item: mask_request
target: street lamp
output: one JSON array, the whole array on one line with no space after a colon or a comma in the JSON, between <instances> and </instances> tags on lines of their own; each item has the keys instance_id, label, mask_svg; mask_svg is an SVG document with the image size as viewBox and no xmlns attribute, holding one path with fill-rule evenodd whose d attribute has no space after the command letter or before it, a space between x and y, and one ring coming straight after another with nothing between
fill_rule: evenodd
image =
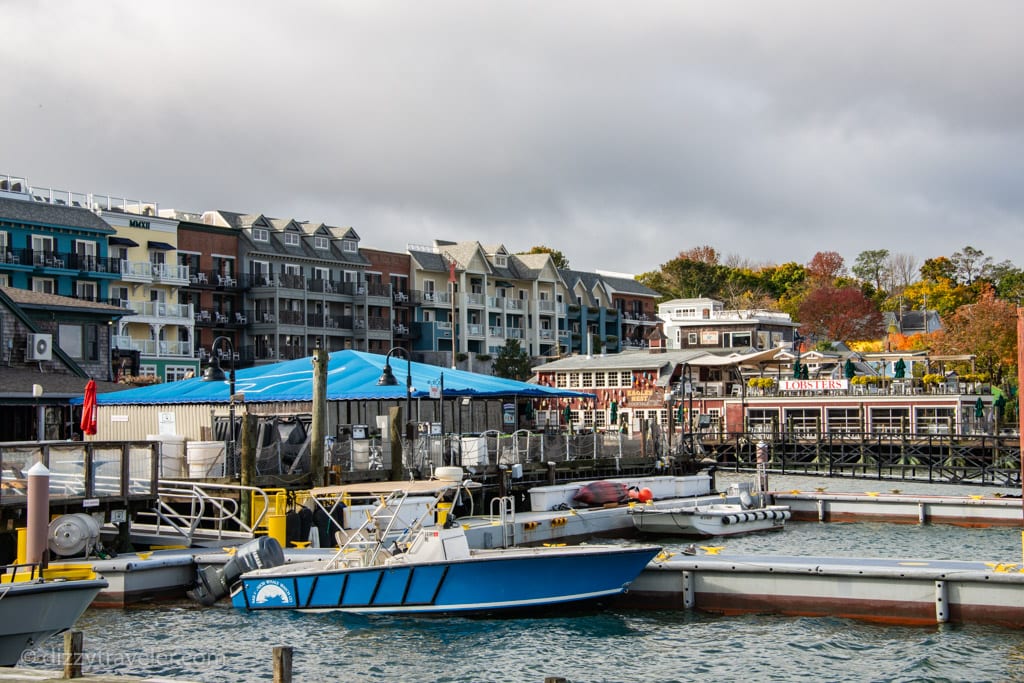
<instances>
[{"instance_id":1,"label":"street lamp","mask_svg":"<svg viewBox=\"0 0 1024 683\"><path fill-rule=\"evenodd\" d=\"M235 423L235 410L234 406L235 388L235 368L233 344L227 336L219 336L214 339L211 348L211 360L201 379L207 382L223 382L226 378L225 374L221 367L217 347L218 343L223 342L227 344L230 363L229 374L229 416L228 451L228 456L226 465L230 465L234 473Z\"/></svg>"},{"instance_id":2,"label":"street lamp","mask_svg":"<svg viewBox=\"0 0 1024 683\"><path fill-rule=\"evenodd\" d=\"M394 347L388 351L385 360L385 366L380 377L377 382L377 386L398 386L398 381L394 375L390 365L390 359L393 353L401 351L404 354L407 361L406 394L407 423L406 434L411 443L414 437L411 428L412 423L411 406L412 385L411 374L411 359L408 351L401 347Z\"/></svg>"},{"instance_id":3,"label":"street lamp","mask_svg":"<svg viewBox=\"0 0 1024 683\"><path fill-rule=\"evenodd\" d=\"M688 363L683 363L681 374L681 379L685 380L683 388L688 401L687 417L686 424L689 435L689 443L690 457L695 457L696 453L694 440L693 419L693 398L694 390L692 368Z\"/></svg>"}]
</instances>

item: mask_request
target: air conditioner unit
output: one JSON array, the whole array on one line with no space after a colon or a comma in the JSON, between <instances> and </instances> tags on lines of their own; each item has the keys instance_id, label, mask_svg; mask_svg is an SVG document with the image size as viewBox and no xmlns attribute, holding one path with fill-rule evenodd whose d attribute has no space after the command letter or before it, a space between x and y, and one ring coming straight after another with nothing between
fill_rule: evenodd
<instances>
[{"instance_id":1,"label":"air conditioner unit","mask_svg":"<svg viewBox=\"0 0 1024 683\"><path fill-rule=\"evenodd\" d=\"M48 361L52 359L52 336L49 334L29 334L27 337L26 360L31 361Z\"/></svg>"}]
</instances>

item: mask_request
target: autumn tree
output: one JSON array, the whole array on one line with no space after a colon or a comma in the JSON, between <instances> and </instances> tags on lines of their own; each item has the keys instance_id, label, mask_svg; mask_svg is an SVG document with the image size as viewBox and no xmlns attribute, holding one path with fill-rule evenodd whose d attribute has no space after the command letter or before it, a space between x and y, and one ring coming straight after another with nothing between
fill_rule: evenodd
<instances>
[{"instance_id":1,"label":"autumn tree","mask_svg":"<svg viewBox=\"0 0 1024 683\"><path fill-rule=\"evenodd\" d=\"M551 254L553 265L559 269L566 269L570 268L568 260L561 251L542 245L533 246L528 252L516 252L522 254Z\"/></svg>"},{"instance_id":2,"label":"autumn tree","mask_svg":"<svg viewBox=\"0 0 1024 683\"><path fill-rule=\"evenodd\" d=\"M940 256L930 259L926 259L920 269L920 274L923 279L934 281L939 281L943 279L955 281L957 268L948 257Z\"/></svg>"},{"instance_id":3,"label":"autumn tree","mask_svg":"<svg viewBox=\"0 0 1024 683\"><path fill-rule=\"evenodd\" d=\"M832 251L823 251L815 254L807 266L807 271L811 278L821 282L829 283L844 274L846 269L844 259L838 252Z\"/></svg>"},{"instance_id":4,"label":"autumn tree","mask_svg":"<svg viewBox=\"0 0 1024 683\"><path fill-rule=\"evenodd\" d=\"M941 276L938 280L926 279L921 280L905 288L900 301L906 309L936 310L941 317L949 316L959 307L975 300L975 293L968 287L957 284L952 280Z\"/></svg>"},{"instance_id":5,"label":"autumn tree","mask_svg":"<svg viewBox=\"0 0 1024 683\"><path fill-rule=\"evenodd\" d=\"M726 267L700 260L695 260L684 256L682 251L680 256L662 265L660 271L645 273L637 277L638 281L670 299L681 298L718 297L728 272Z\"/></svg>"},{"instance_id":6,"label":"autumn tree","mask_svg":"<svg viewBox=\"0 0 1024 683\"><path fill-rule=\"evenodd\" d=\"M801 329L804 333L837 341L858 340L876 338L884 334L883 316L874 303L857 288L852 286L837 288L830 285L825 285L810 290L801 302L797 317L801 324Z\"/></svg>"},{"instance_id":7,"label":"autumn tree","mask_svg":"<svg viewBox=\"0 0 1024 683\"><path fill-rule=\"evenodd\" d=\"M979 371L988 374L993 383L1000 384L1015 364L1017 355L1017 338L1016 333L1017 319L1015 306L996 297L992 287L986 286L977 302L959 307L952 315L943 320L943 330L935 335L935 351L945 354L973 354L975 358L975 368Z\"/></svg>"}]
</instances>

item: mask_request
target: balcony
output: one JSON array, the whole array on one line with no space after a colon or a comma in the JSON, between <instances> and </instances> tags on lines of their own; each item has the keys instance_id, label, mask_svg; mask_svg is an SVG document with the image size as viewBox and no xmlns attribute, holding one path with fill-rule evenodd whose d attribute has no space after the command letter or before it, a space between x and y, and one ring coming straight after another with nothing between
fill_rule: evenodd
<instances>
[{"instance_id":1,"label":"balcony","mask_svg":"<svg viewBox=\"0 0 1024 683\"><path fill-rule=\"evenodd\" d=\"M156 283L180 286L189 284L189 267L184 265L179 265L163 263L153 263L151 267L152 271L153 282Z\"/></svg>"},{"instance_id":2,"label":"balcony","mask_svg":"<svg viewBox=\"0 0 1024 683\"><path fill-rule=\"evenodd\" d=\"M467 324L466 329L467 335L472 338L483 338L485 326L478 324Z\"/></svg>"},{"instance_id":3,"label":"balcony","mask_svg":"<svg viewBox=\"0 0 1024 683\"><path fill-rule=\"evenodd\" d=\"M522 328L509 327L506 334L507 338L514 339L523 339L524 335L524 332Z\"/></svg>"},{"instance_id":4,"label":"balcony","mask_svg":"<svg viewBox=\"0 0 1024 683\"><path fill-rule=\"evenodd\" d=\"M143 357L157 357L190 358L194 357L191 345L187 342L144 340L134 339L128 335L117 335L112 337L112 342L115 349L130 350L138 351Z\"/></svg>"},{"instance_id":5,"label":"balcony","mask_svg":"<svg viewBox=\"0 0 1024 683\"><path fill-rule=\"evenodd\" d=\"M484 294L478 293L471 293L466 295L465 299L468 306L479 307L483 307L487 298Z\"/></svg>"},{"instance_id":6,"label":"balcony","mask_svg":"<svg viewBox=\"0 0 1024 683\"><path fill-rule=\"evenodd\" d=\"M505 336L504 328L500 326L489 326L488 331L488 335L492 337L497 337L501 338Z\"/></svg>"},{"instance_id":7,"label":"balcony","mask_svg":"<svg viewBox=\"0 0 1024 683\"><path fill-rule=\"evenodd\" d=\"M122 260L120 262L120 271L122 280L131 282L150 283L153 281L153 264L147 261L137 262Z\"/></svg>"},{"instance_id":8,"label":"balcony","mask_svg":"<svg viewBox=\"0 0 1024 683\"><path fill-rule=\"evenodd\" d=\"M181 324L186 320L191 320L195 317L192 304L176 304L154 301L144 301L142 302L127 302L125 307L130 306L135 312L134 317L143 317L158 318L162 321L172 324ZM125 322L138 322L127 317ZM180 319L175 321L169 319Z\"/></svg>"},{"instance_id":9,"label":"balcony","mask_svg":"<svg viewBox=\"0 0 1024 683\"><path fill-rule=\"evenodd\" d=\"M549 329L539 329L539 339L542 341L554 341L555 337L555 330Z\"/></svg>"}]
</instances>

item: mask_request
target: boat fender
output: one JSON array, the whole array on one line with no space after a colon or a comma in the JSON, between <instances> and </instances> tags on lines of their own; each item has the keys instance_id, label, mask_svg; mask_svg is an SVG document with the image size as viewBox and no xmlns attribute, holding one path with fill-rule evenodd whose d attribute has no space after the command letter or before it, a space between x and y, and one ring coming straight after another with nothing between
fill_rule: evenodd
<instances>
[{"instance_id":1,"label":"boat fender","mask_svg":"<svg viewBox=\"0 0 1024 683\"><path fill-rule=\"evenodd\" d=\"M735 515L727 515L722 517L722 525L728 525L737 522Z\"/></svg>"},{"instance_id":2,"label":"boat fender","mask_svg":"<svg viewBox=\"0 0 1024 683\"><path fill-rule=\"evenodd\" d=\"M759 511L756 513L758 521L759 520L763 520L767 519L767 515L768 513L764 511Z\"/></svg>"},{"instance_id":3,"label":"boat fender","mask_svg":"<svg viewBox=\"0 0 1024 683\"><path fill-rule=\"evenodd\" d=\"M562 517L556 517L551 520L551 526L561 526L566 524L568 518Z\"/></svg>"},{"instance_id":4,"label":"boat fender","mask_svg":"<svg viewBox=\"0 0 1024 683\"><path fill-rule=\"evenodd\" d=\"M525 522L523 526L525 530L534 530L539 526L539 522L535 521L528 521L530 522Z\"/></svg>"}]
</instances>

